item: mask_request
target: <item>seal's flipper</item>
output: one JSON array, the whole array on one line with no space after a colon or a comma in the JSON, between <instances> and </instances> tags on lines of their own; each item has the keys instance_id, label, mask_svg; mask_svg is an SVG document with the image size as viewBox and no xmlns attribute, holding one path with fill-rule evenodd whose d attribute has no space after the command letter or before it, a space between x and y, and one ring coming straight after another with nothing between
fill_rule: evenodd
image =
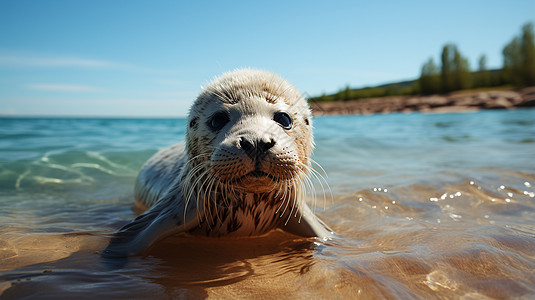
<instances>
[{"instance_id":1,"label":"seal's flipper","mask_svg":"<svg viewBox=\"0 0 535 300\"><path fill-rule=\"evenodd\" d=\"M299 236L310 237L317 237L324 240L328 240L333 238L334 234L332 230L321 220L317 217L305 203L299 207L298 213L293 213L289 218L287 223L281 225L281 229L288 232Z\"/></svg>"},{"instance_id":2,"label":"seal's flipper","mask_svg":"<svg viewBox=\"0 0 535 300\"><path fill-rule=\"evenodd\" d=\"M106 257L123 257L140 254L149 248L155 242L170 235L190 230L199 224L196 207L190 207L186 210L183 199L180 193L168 193L163 199L159 200L157 204L120 229L112 238L107 248L103 251L102 255Z\"/></svg>"}]
</instances>

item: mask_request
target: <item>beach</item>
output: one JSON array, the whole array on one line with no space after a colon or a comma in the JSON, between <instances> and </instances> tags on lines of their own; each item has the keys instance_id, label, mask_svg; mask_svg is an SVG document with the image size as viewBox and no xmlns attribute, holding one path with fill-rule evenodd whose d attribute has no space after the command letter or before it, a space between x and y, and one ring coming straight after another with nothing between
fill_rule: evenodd
<instances>
[{"instance_id":1,"label":"beach","mask_svg":"<svg viewBox=\"0 0 535 300\"><path fill-rule=\"evenodd\" d=\"M310 104L315 115L319 116L324 115L346 115L357 114L364 115L380 113L405 112L453 112L472 111L484 109L509 109L535 106L535 86L530 88L501 90L469 91L461 91L440 95L418 96L398 96L329 102L311 102Z\"/></svg>"}]
</instances>

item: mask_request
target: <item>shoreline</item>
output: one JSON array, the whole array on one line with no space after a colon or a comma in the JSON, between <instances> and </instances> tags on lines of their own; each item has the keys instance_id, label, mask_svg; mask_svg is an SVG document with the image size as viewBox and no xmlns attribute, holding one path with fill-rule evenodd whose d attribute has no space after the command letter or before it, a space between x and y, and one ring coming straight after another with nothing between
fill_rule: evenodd
<instances>
[{"instance_id":1,"label":"shoreline","mask_svg":"<svg viewBox=\"0 0 535 300\"><path fill-rule=\"evenodd\" d=\"M331 102L308 102L311 108L314 116L333 115L359 115L382 114L398 112L410 113L411 112L423 112L442 113L475 111L485 109L509 109L518 108L535 107L535 87L528 87L528 88L504 90L472 91L458 91L447 94L422 96L415 95L411 96L390 96L378 98L367 98L354 100Z\"/></svg>"}]
</instances>

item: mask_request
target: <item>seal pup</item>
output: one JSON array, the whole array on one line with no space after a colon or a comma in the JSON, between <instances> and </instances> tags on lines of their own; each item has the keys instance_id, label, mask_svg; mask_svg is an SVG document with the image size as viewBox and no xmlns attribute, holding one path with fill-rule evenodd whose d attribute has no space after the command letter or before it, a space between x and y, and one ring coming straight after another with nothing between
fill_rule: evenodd
<instances>
[{"instance_id":1,"label":"seal pup","mask_svg":"<svg viewBox=\"0 0 535 300\"><path fill-rule=\"evenodd\" d=\"M307 102L293 85L271 72L247 69L242 69L224 74L210 82L201 92L190 109L185 143L178 143L158 152L145 163L137 177L134 194L136 205L146 211L118 231L113 237L103 254L107 256L124 256L140 254L160 239L180 232L195 235L219 237L224 236L240 237L261 235L278 228L299 236L330 239L333 233L311 210L304 201L307 187L311 188L311 154L313 143L311 112Z\"/></svg>"}]
</instances>

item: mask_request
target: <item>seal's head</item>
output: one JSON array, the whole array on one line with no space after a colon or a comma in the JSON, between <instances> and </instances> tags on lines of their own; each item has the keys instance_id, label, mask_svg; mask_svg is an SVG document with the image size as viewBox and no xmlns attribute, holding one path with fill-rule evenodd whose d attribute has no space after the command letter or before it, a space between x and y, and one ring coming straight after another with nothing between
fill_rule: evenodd
<instances>
[{"instance_id":1,"label":"seal's head","mask_svg":"<svg viewBox=\"0 0 535 300\"><path fill-rule=\"evenodd\" d=\"M226 73L212 81L202 91L191 108L186 136L188 155L194 171L210 185L219 185L221 189L228 187L244 192L259 193L282 189L289 190L289 186L295 185L303 179L310 164L310 156L313 145L311 114L308 104L296 88L285 80L270 72L245 69Z\"/></svg>"}]
</instances>

